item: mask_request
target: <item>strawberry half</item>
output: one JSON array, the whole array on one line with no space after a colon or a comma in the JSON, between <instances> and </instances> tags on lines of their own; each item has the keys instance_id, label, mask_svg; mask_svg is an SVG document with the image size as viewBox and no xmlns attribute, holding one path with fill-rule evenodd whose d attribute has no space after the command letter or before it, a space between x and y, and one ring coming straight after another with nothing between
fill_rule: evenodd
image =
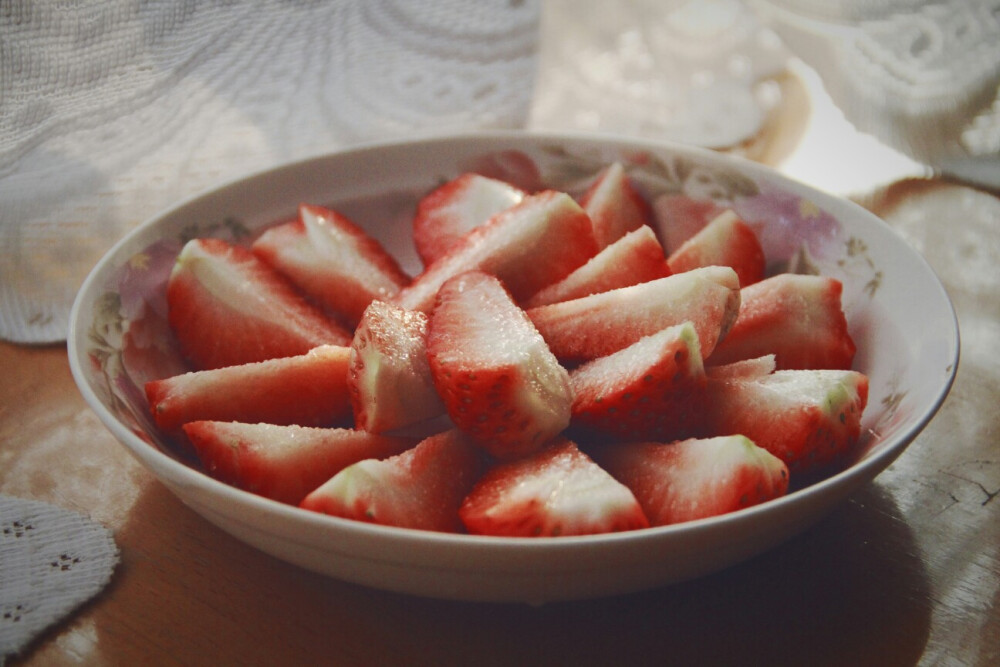
<instances>
[{"instance_id":1,"label":"strawberry half","mask_svg":"<svg viewBox=\"0 0 1000 667\"><path fill-rule=\"evenodd\" d=\"M774 354L777 369L850 369L857 348L848 331L846 318L841 305L842 284L834 278L813 275L779 274L742 289L739 315L726 337L714 351L708 363L714 365Z\"/></svg>"},{"instance_id":2,"label":"strawberry half","mask_svg":"<svg viewBox=\"0 0 1000 667\"><path fill-rule=\"evenodd\" d=\"M522 456L536 450L569 424L572 399L568 373L558 362L523 311L518 307L496 277L480 272L467 272L442 285L428 328L427 350L434 383L452 421L495 457L503 459Z\"/></svg>"},{"instance_id":3,"label":"strawberry half","mask_svg":"<svg viewBox=\"0 0 1000 667\"><path fill-rule=\"evenodd\" d=\"M570 379L574 395L572 421L624 439L635 440L672 440L691 436L699 431L703 417L705 375L696 331L690 322L673 326L646 337L615 353L589 362L571 372Z\"/></svg>"},{"instance_id":4,"label":"strawberry half","mask_svg":"<svg viewBox=\"0 0 1000 667\"><path fill-rule=\"evenodd\" d=\"M669 256L667 261L671 271L677 273L702 267L715 265L732 267L737 273L742 288L764 279L766 267L764 251L755 232L730 209L715 218L697 233L686 241Z\"/></svg>"},{"instance_id":5,"label":"strawberry half","mask_svg":"<svg viewBox=\"0 0 1000 667\"><path fill-rule=\"evenodd\" d=\"M186 422L201 420L256 422L310 426L330 426L351 416L347 379L349 348L329 345L315 348L306 354L208 370L192 372L146 383L145 391L156 425L168 432L174 431Z\"/></svg>"},{"instance_id":6,"label":"strawberry half","mask_svg":"<svg viewBox=\"0 0 1000 667\"><path fill-rule=\"evenodd\" d=\"M425 266L447 253L448 249L462 236L473 228L485 222L494 215L520 202L526 193L522 190L500 180L469 172L461 175L439 187L423 197L418 203L413 222L413 238L417 252Z\"/></svg>"},{"instance_id":7,"label":"strawberry half","mask_svg":"<svg viewBox=\"0 0 1000 667\"><path fill-rule=\"evenodd\" d=\"M663 249L651 228L646 225L628 233L606 247L580 267L561 280L541 290L524 303L525 307L534 307L564 301L646 282L671 275L671 271L666 261Z\"/></svg>"},{"instance_id":8,"label":"strawberry half","mask_svg":"<svg viewBox=\"0 0 1000 667\"><path fill-rule=\"evenodd\" d=\"M646 528L649 524L633 494L579 450L574 443L559 437L551 444L526 458L499 464L487 471L465 499L460 508L460 516L468 531L474 534L523 537L547 537L595 534Z\"/></svg>"},{"instance_id":9,"label":"strawberry half","mask_svg":"<svg viewBox=\"0 0 1000 667\"><path fill-rule=\"evenodd\" d=\"M197 369L215 368L303 354L315 347L326 344L346 346L350 344L351 334L324 316L318 309L307 302L291 283L247 249L219 239L194 239L184 246L172 270L167 287L168 321L179 342L182 353Z\"/></svg>"},{"instance_id":10,"label":"strawberry half","mask_svg":"<svg viewBox=\"0 0 1000 667\"><path fill-rule=\"evenodd\" d=\"M445 409L435 389L426 354L426 333L428 318L424 313L404 310L396 306L376 300L367 308L356 330L350 350L350 367L347 381L356 427L373 432L383 432L415 424L444 414Z\"/></svg>"},{"instance_id":11,"label":"strawberry half","mask_svg":"<svg viewBox=\"0 0 1000 667\"><path fill-rule=\"evenodd\" d=\"M669 194L658 197L653 204L653 213L661 231L663 244L668 254L672 254L681 247L683 243L693 236L712 220L726 210L712 199L696 199L680 194Z\"/></svg>"},{"instance_id":12,"label":"strawberry half","mask_svg":"<svg viewBox=\"0 0 1000 667\"><path fill-rule=\"evenodd\" d=\"M417 443L412 439L383 436L345 428L319 428L212 421L197 421L184 424L184 431L209 475L222 482L264 497L297 506L310 492L348 466L366 459L392 456L408 449Z\"/></svg>"},{"instance_id":13,"label":"strawberry half","mask_svg":"<svg viewBox=\"0 0 1000 667\"><path fill-rule=\"evenodd\" d=\"M667 525L720 515L765 502L786 494L789 482L788 470L783 462L745 437L735 435L705 439L690 439L669 443L652 442L632 443L619 443L594 450L594 458L612 475L632 491L653 526Z\"/></svg>"},{"instance_id":14,"label":"strawberry half","mask_svg":"<svg viewBox=\"0 0 1000 667\"><path fill-rule=\"evenodd\" d=\"M369 459L348 466L306 497L300 504L302 508L335 516L384 525L457 533L463 529L458 513L459 506L481 474L483 463L480 452L462 433L453 429L424 439L414 447L384 460Z\"/></svg>"},{"instance_id":15,"label":"strawberry half","mask_svg":"<svg viewBox=\"0 0 1000 667\"><path fill-rule=\"evenodd\" d=\"M467 233L443 256L439 258L397 295L393 302L406 309L428 312L433 306L436 293L446 280L466 271L478 270L495 275L502 280L517 301L523 301L544 287L561 279L583 264L598 251L589 217L568 194L552 191L547 191L525 198L521 203L509 208Z\"/></svg>"},{"instance_id":16,"label":"strawberry half","mask_svg":"<svg viewBox=\"0 0 1000 667\"><path fill-rule=\"evenodd\" d=\"M380 243L346 217L335 211L317 206L301 205L298 219L268 229L254 242L252 249L255 254L287 277L312 299L351 325L356 323L369 303L375 298L386 299L396 294L410 279Z\"/></svg>"},{"instance_id":17,"label":"strawberry half","mask_svg":"<svg viewBox=\"0 0 1000 667\"><path fill-rule=\"evenodd\" d=\"M662 329L688 321L692 322L697 332L703 356L707 356L729 329L739 310L740 292L737 276L730 267L707 267L639 284L567 301L527 309L528 315L557 358L567 362L584 361L608 355Z\"/></svg>"},{"instance_id":18,"label":"strawberry half","mask_svg":"<svg viewBox=\"0 0 1000 667\"><path fill-rule=\"evenodd\" d=\"M596 240L600 248L606 247L629 232L651 224L652 219L649 205L639 192L634 188L621 163L615 162L606 169L581 197L580 202L592 221Z\"/></svg>"},{"instance_id":19,"label":"strawberry half","mask_svg":"<svg viewBox=\"0 0 1000 667\"><path fill-rule=\"evenodd\" d=\"M793 473L811 473L837 463L846 457L859 437L861 417L867 403L869 382L867 376L854 371L832 370L780 370L768 375L750 378L709 378L706 391L706 435L742 434L783 460Z\"/></svg>"}]
</instances>

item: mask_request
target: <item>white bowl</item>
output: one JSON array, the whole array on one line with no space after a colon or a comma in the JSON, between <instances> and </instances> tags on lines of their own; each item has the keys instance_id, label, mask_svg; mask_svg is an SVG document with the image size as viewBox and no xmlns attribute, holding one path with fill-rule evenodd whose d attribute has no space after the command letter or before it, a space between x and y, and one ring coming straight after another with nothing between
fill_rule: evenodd
<instances>
[{"instance_id":1,"label":"white bowl","mask_svg":"<svg viewBox=\"0 0 1000 667\"><path fill-rule=\"evenodd\" d=\"M68 347L72 372L86 400L116 437L180 499L218 527L276 557L327 575L377 588L425 596L466 600L540 602L621 594L681 581L724 568L772 547L813 523L888 466L931 419L950 389L958 363L959 339L953 308L939 281L922 258L880 220L856 205L790 181L767 168L719 154L667 144L587 136L498 132L366 146L280 167L223 186L174 207L135 229L103 258L81 288L72 313ZM184 238L208 235L230 237L291 216L301 202L329 205L344 211L392 250L412 273L419 267L410 239L410 217L419 194L469 169L502 176L528 187L548 186L577 193L602 167L617 159L627 164L636 183L653 199L676 196L723 199L749 221L759 223L769 259L783 261L805 242L812 265L844 282L844 307L859 350L854 367L870 375L870 392L857 459L847 469L772 502L714 518L676 525L601 536L519 539L443 534L370 525L308 512L244 492L214 480L178 458L152 426L141 387L145 381L178 368L164 319L164 279Z\"/></svg>"}]
</instances>

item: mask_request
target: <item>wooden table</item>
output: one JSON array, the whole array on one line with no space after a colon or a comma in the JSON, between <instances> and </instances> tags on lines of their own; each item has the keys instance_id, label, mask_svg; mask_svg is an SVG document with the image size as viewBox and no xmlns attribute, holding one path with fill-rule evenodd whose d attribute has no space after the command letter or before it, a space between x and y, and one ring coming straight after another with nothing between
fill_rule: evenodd
<instances>
[{"instance_id":1,"label":"wooden table","mask_svg":"<svg viewBox=\"0 0 1000 667\"><path fill-rule=\"evenodd\" d=\"M43 635L14 664L41 665L223 664L480 665L792 664L799 665L1000 665L1000 418L1000 200L990 194L948 182L908 180L859 194L858 199L899 229L931 262L956 305L962 329L963 355L955 386L939 414L895 464L821 523L766 554L715 575L663 589L618 598L535 607L443 602L374 591L308 573L258 552L213 527L182 504L128 455L86 406L71 379L64 346L33 348L0 344L0 493L45 501L86 514L113 530L122 559L108 589ZM804 121L806 105L792 105L780 137L750 152L753 157L783 169L810 132L824 132ZM802 93L796 81L785 81L789 100Z\"/></svg>"}]
</instances>

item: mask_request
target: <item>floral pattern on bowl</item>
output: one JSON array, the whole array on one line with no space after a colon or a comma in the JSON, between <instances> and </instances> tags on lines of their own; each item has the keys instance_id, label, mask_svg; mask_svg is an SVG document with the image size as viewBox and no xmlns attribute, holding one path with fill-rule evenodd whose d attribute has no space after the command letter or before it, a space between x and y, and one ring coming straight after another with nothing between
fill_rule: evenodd
<instances>
[{"instance_id":1,"label":"floral pattern on bowl","mask_svg":"<svg viewBox=\"0 0 1000 667\"><path fill-rule=\"evenodd\" d=\"M882 223L854 205L791 182L762 167L696 149L590 137L488 133L368 147L285 166L222 187L164 213L124 238L92 273L76 302L69 356L82 391L111 430L185 502L229 532L283 559L338 577L391 590L462 599L570 599L636 590L707 573L767 548L810 523L859 484L872 478L899 454L939 406L954 376L959 341L950 302L926 264ZM696 212L705 222L712 213L730 207L760 233L772 270L820 273L842 279L849 325L860 350L855 365L872 379L858 457L848 469L776 501L729 516L611 538L563 539L558 546L533 546L525 552L503 540L484 552L482 537L414 535L412 531L358 525L288 507L227 487L207 477L152 425L143 389L144 382L186 370L166 321L165 285L175 258L186 240L207 234L247 243L266 225L291 217L300 202L316 203L340 209L384 244L412 275L421 269L409 238L413 207L422 194L465 171L477 171L531 190L555 188L579 195L612 161L620 161L652 206L661 238L669 240L668 219L672 214ZM588 550L573 557L580 576L547 577L577 543ZM932 309L940 323L921 329L923 308ZM928 298L919 308L905 305L915 289Z\"/></svg>"}]
</instances>

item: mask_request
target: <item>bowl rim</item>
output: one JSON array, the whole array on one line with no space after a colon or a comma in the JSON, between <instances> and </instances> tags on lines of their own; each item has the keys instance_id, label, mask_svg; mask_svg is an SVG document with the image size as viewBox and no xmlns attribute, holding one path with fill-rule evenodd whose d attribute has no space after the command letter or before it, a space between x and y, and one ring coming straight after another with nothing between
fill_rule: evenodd
<instances>
[{"instance_id":1,"label":"bowl rim","mask_svg":"<svg viewBox=\"0 0 1000 667\"><path fill-rule=\"evenodd\" d=\"M954 384L960 357L960 332L954 307L940 279L923 256L882 220L858 204L795 180L768 166L737 156L672 142L601 133L491 130L426 135L410 139L371 141L286 162L238 176L201 190L144 220L112 245L88 274L77 293L70 314L67 348L71 373L86 402L115 437L145 465L148 458L161 467L174 483L197 487L222 500L322 530L345 530L367 537L464 548L500 550L575 550L581 546L613 548L623 542L658 540L671 536L713 530L787 508L808 498L837 493L851 482L874 477L894 461L936 415ZM828 211L864 218L905 247L929 275L949 313L949 371L924 410L868 456L846 468L780 498L728 514L676 524L624 532L594 535L522 538L445 533L372 524L302 510L225 484L170 456L135 435L113 415L96 394L86 374L82 345L86 326L81 320L90 293L112 271L112 260L158 222L222 190L274 175L278 172L305 169L311 164L333 159L346 160L371 151L402 150L419 145L503 141L536 143L547 141L685 154L716 163L725 163L799 193L806 192ZM387 561L401 560L385 553Z\"/></svg>"}]
</instances>

